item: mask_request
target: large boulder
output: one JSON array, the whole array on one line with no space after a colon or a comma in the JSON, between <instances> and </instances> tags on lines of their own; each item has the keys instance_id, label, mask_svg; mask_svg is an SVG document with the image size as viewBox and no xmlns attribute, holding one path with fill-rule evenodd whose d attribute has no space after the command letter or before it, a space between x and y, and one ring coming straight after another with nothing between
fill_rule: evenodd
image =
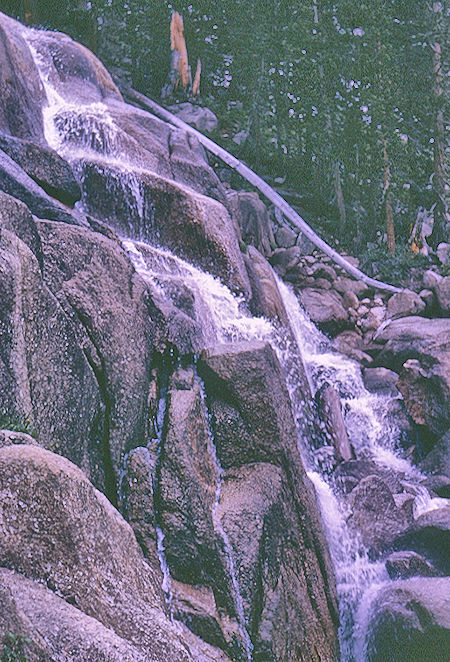
<instances>
[{"instance_id":1,"label":"large boulder","mask_svg":"<svg viewBox=\"0 0 450 662\"><path fill-rule=\"evenodd\" d=\"M446 432L450 423L449 415L450 409L450 319L426 319L419 317L406 317L389 322L376 336L377 341L385 344L377 359L377 363L400 373L400 377L397 385L405 400L406 409L416 423L427 426L435 436L440 436Z\"/></svg>"},{"instance_id":2,"label":"large boulder","mask_svg":"<svg viewBox=\"0 0 450 662\"><path fill-rule=\"evenodd\" d=\"M125 640L124 647L133 646L147 659L187 662L192 658L166 614L158 573L146 564L130 527L101 493L95 490L80 470L67 460L42 449L30 446L11 446L0 450L0 565L46 585L54 595L53 601L46 592L42 599L51 607L57 596L73 606L72 610L59 608L46 615L48 626L40 602L32 606L30 584L22 581L26 593L22 597L18 591L20 584L11 574L3 573L3 578L11 588L15 603L31 611L31 623L41 620L42 631L49 632L49 625L53 619L61 624L43 639L50 642L50 651L57 641L65 619L77 635L76 640L83 636L82 622L87 626L85 643L93 636L92 623L83 614L98 622L98 636L107 628L111 633L103 645Z\"/></svg>"},{"instance_id":3,"label":"large boulder","mask_svg":"<svg viewBox=\"0 0 450 662\"><path fill-rule=\"evenodd\" d=\"M43 60L47 60L46 75L49 84L53 86L65 100L76 104L122 100L122 96L105 67L86 47L72 40L68 35L62 33L39 31L41 32L29 32L27 37L29 42Z\"/></svg>"},{"instance_id":4,"label":"large boulder","mask_svg":"<svg viewBox=\"0 0 450 662\"><path fill-rule=\"evenodd\" d=\"M0 416L11 421L26 421L38 436L39 443L64 455L80 466L99 487L105 488L105 471L104 422L100 390L94 371L79 344L77 336L68 317L43 280L37 259L25 243L7 229L2 229L0 236L0 289L2 293L2 304L0 308L0 327L2 339L0 347Z\"/></svg>"},{"instance_id":5,"label":"large boulder","mask_svg":"<svg viewBox=\"0 0 450 662\"><path fill-rule=\"evenodd\" d=\"M373 553L378 553L392 543L408 526L408 519L404 511L397 506L389 488L383 480L376 476L367 476L352 491L350 497L350 505L352 512L350 520L360 533L363 541Z\"/></svg>"},{"instance_id":6,"label":"large boulder","mask_svg":"<svg viewBox=\"0 0 450 662\"><path fill-rule=\"evenodd\" d=\"M450 479L450 430L448 430L444 436L435 444L433 448L420 463L419 467L423 471L429 474L444 476Z\"/></svg>"},{"instance_id":7,"label":"large boulder","mask_svg":"<svg viewBox=\"0 0 450 662\"><path fill-rule=\"evenodd\" d=\"M76 334L78 343L83 350L95 375L99 388L105 415L104 446L116 479L120 476L124 453L144 442L146 431L145 425L150 378L150 361L155 330L149 314L147 286L134 269L128 256L117 241L83 228L48 222L39 222L38 227L42 242L45 262L44 279L70 320Z\"/></svg>"},{"instance_id":8,"label":"large boulder","mask_svg":"<svg viewBox=\"0 0 450 662\"><path fill-rule=\"evenodd\" d=\"M306 476L297 446L297 433L281 368L270 346L262 343L244 343L231 346L222 346L203 352L199 366L205 384L218 460L223 470L221 490L217 510L218 529L232 557L246 624L254 646L254 657L281 661L334 659L337 654L335 598L333 575L312 487Z\"/></svg>"},{"instance_id":9,"label":"large boulder","mask_svg":"<svg viewBox=\"0 0 450 662\"><path fill-rule=\"evenodd\" d=\"M36 439L29 434L25 432L15 431L17 430L0 429L0 448L7 446L18 444L37 445Z\"/></svg>"},{"instance_id":10,"label":"large boulder","mask_svg":"<svg viewBox=\"0 0 450 662\"><path fill-rule=\"evenodd\" d=\"M245 260L250 282L252 294L251 307L254 314L258 316L263 316L269 319L280 321L284 323L288 323L288 316L272 269L270 265L261 253L253 246L249 246Z\"/></svg>"},{"instance_id":11,"label":"large boulder","mask_svg":"<svg viewBox=\"0 0 450 662\"><path fill-rule=\"evenodd\" d=\"M238 613L235 602L233 586L223 542L215 520L216 500L221 479L209 428L208 415L199 383L188 385L178 369L171 379L172 387L168 392L166 432L162 441L159 461L157 467L156 497L159 523L164 534L165 554L172 578L176 580L178 599L181 603L178 608L180 618L190 624L191 629L240 659L241 651L245 650L245 641L239 631ZM184 590L185 585L195 587L195 591L211 591L210 601L214 608L205 608L197 604L195 620L191 620L193 610L186 603L192 602L192 590Z\"/></svg>"},{"instance_id":12,"label":"large boulder","mask_svg":"<svg viewBox=\"0 0 450 662\"><path fill-rule=\"evenodd\" d=\"M231 191L228 195L233 211L237 218L241 231L243 240L246 244L253 245L261 253L266 256L270 256L272 248L275 244L270 217L266 207L256 192L236 191Z\"/></svg>"},{"instance_id":13,"label":"large boulder","mask_svg":"<svg viewBox=\"0 0 450 662\"><path fill-rule=\"evenodd\" d=\"M1 567L0 572L0 651L9 650L12 659L25 659L29 662L59 662L64 659L73 662L106 662L147 662L147 655L111 629L65 600L44 586L10 570Z\"/></svg>"},{"instance_id":14,"label":"large boulder","mask_svg":"<svg viewBox=\"0 0 450 662\"><path fill-rule=\"evenodd\" d=\"M387 314L389 318L405 317L419 314L425 310L425 303L415 292L408 290L404 290L393 295L389 300L387 306Z\"/></svg>"},{"instance_id":15,"label":"large boulder","mask_svg":"<svg viewBox=\"0 0 450 662\"><path fill-rule=\"evenodd\" d=\"M443 574L450 575L450 561L448 551L450 547L450 503L429 511L422 514L407 528L396 538L393 545L396 550L412 550L422 555L427 559L431 561L436 568ZM441 501L445 503L446 499Z\"/></svg>"},{"instance_id":16,"label":"large boulder","mask_svg":"<svg viewBox=\"0 0 450 662\"><path fill-rule=\"evenodd\" d=\"M420 555L414 552L408 551L401 551L399 552L393 552L386 560L386 568L389 575L392 579L406 579L413 576L417 576L432 577L438 574L435 568Z\"/></svg>"},{"instance_id":17,"label":"large boulder","mask_svg":"<svg viewBox=\"0 0 450 662\"><path fill-rule=\"evenodd\" d=\"M36 258L41 268L43 267L43 260L41 240L31 213L26 205L18 200L1 191L0 192L0 227L9 230L13 233L27 245Z\"/></svg>"},{"instance_id":18,"label":"large boulder","mask_svg":"<svg viewBox=\"0 0 450 662\"><path fill-rule=\"evenodd\" d=\"M168 110L185 122L193 126L201 132L211 132L218 128L218 118L210 109L193 104L189 102L183 102L172 106L168 106Z\"/></svg>"},{"instance_id":19,"label":"large boulder","mask_svg":"<svg viewBox=\"0 0 450 662\"><path fill-rule=\"evenodd\" d=\"M120 484L121 510L125 515L133 530L144 555L148 559L151 566L155 568L158 566L156 522L154 504L153 486L155 481L156 465L155 459L147 447L140 446L130 451L126 463L125 473Z\"/></svg>"},{"instance_id":20,"label":"large boulder","mask_svg":"<svg viewBox=\"0 0 450 662\"><path fill-rule=\"evenodd\" d=\"M53 199L11 158L0 148L0 186L3 191L25 203L33 214L40 218L60 221L71 224L81 224L80 217L72 213L57 201Z\"/></svg>"},{"instance_id":21,"label":"large boulder","mask_svg":"<svg viewBox=\"0 0 450 662\"><path fill-rule=\"evenodd\" d=\"M450 276L446 276L436 285L435 290L436 295L439 306L443 314L448 317L450 314Z\"/></svg>"},{"instance_id":22,"label":"large boulder","mask_svg":"<svg viewBox=\"0 0 450 662\"><path fill-rule=\"evenodd\" d=\"M368 627L365 660L369 662L405 662L427 662L447 659L450 646L450 578L414 578L396 582L385 586L377 595L371 609L371 619Z\"/></svg>"},{"instance_id":23,"label":"large boulder","mask_svg":"<svg viewBox=\"0 0 450 662\"><path fill-rule=\"evenodd\" d=\"M0 131L20 138L31 139L43 143L42 107L45 95L37 69L22 33L24 27L0 12L0 61L2 65L0 71Z\"/></svg>"},{"instance_id":24,"label":"large boulder","mask_svg":"<svg viewBox=\"0 0 450 662\"><path fill-rule=\"evenodd\" d=\"M212 513L219 479L219 471L211 446L210 433L199 385L195 384L191 389L170 389L168 397L167 430L162 447L158 475L160 512L162 528L165 535L166 555L174 579L190 584L210 585L223 579L216 545Z\"/></svg>"},{"instance_id":25,"label":"large boulder","mask_svg":"<svg viewBox=\"0 0 450 662\"><path fill-rule=\"evenodd\" d=\"M11 137L0 133L0 148L9 156L49 195L70 206L74 205L81 197L81 191L78 183L69 164L53 150L45 146L39 145L30 141Z\"/></svg>"},{"instance_id":26,"label":"large boulder","mask_svg":"<svg viewBox=\"0 0 450 662\"><path fill-rule=\"evenodd\" d=\"M348 314L343 304L342 297L336 292L332 290L325 290L314 288L304 288L300 294L300 299L303 306L313 322L317 323L322 330L335 334L348 325Z\"/></svg>"},{"instance_id":27,"label":"large boulder","mask_svg":"<svg viewBox=\"0 0 450 662\"><path fill-rule=\"evenodd\" d=\"M182 130L171 127L168 142L168 158L172 178L181 184L186 185L198 192L211 197L226 205L226 196L224 188L214 170L209 166L205 150L196 137Z\"/></svg>"},{"instance_id":28,"label":"large boulder","mask_svg":"<svg viewBox=\"0 0 450 662\"><path fill-rule=\"evenodd\" d=\"M103 164L85 162L83 169L84 184L86 188L86 203L91 213L109 223L123 235L138 239L142 239L174 251L179 255L222 279L233 289L249 294L249 284L232 221L225 207L218 202L172 181L147 172L136 175L127 173Z\"/></svg>"},{"instance_id":29,"label":"large boulder","mask_svg":"<svg viewBox=\"0 0 450 662\"><path fill-rule=\"evenodd\" d=\"M391 395L399 394L398 393L396 386L398 379L398 373L383 367L371 368L366 367L363 372L363 377L364 385L369 392Z\"/></svg>"}]
</instances>

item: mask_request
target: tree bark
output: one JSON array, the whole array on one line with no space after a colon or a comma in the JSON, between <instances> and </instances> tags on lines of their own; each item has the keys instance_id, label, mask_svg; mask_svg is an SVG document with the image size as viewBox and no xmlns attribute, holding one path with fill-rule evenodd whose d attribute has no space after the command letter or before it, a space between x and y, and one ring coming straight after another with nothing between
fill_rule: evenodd
<instances>
[{"instance_id":1,"label":"tree bark","mask_svg":"<svg viewBox=\"0 0 450 662\"><path fill-rule=\"evenodd\" d=\"M333 153L330 154L331 165L331 169L333 180L333 185L339 216L339 240L343 239L347 221L344 195L343 193L339 159L333 160ZM333 124L331 112L327 105L324 87L325 74L322 59L322 53L319 53L319 72L322 83L322 102L325 108L326 123L326 127L331 135L333 132ZM317 0L313 0L314 24L319 25L319 16Z\"/></svg>"},{"instance_id":2,"label":"tree bark","mask_svg":"<svg viewBox=\"0 0 450 662\"><path fill-rule=\"evenodd\" d=\"M435 195L434 220L432 234L430 238L430 244L435 248L439 243L449 239L446 235L446 227L448 216L448 206L446 196L445 184L446 180L445 159L444 104L442 58L442 49L439 40L439 25L442 19L443 6L441 2L433 2L433 16L435 39L431 45L433 66L433 92L435 112L434 123L434 164L433 187Z\"/></svg>"},{"instance_id":3,"label":"tree bark","mask_svg":"<svg viewBox=\"0 0 450 662\"><path fill-rule=\"evenodd\" d=\"M384 172L384 197L386 220L387 243L389 254L395 254L395 236L393 212L392 207L390 189L391 178L390 165L387 149L387 142L385 137L383 137L383 150Z\"/></svg>"},{"instance_id":4,"label":"tree bark","mask_svg":"<svg viewBox=\"0 0 450 662\"><path fill-rule=\"evenodd\" d=\"M198 96L200 93L200 83L201 73L202 67L200 58L198 58L196 71L192 87L192 97Z\"/></svg>"},{"instance_id":5,"label":"tree bark","mask_svg":"<svg viewBox=\"0 0 450 662\"><path fill-rule=\"evenodd\" d=\"M337 160L334 165L334 187L339 214L340 218L340 238L344 237L344 233L346 228L346 213L344 197L342 188L342 184L340 170L340 164Z\"/></svg>"}]
</instances>

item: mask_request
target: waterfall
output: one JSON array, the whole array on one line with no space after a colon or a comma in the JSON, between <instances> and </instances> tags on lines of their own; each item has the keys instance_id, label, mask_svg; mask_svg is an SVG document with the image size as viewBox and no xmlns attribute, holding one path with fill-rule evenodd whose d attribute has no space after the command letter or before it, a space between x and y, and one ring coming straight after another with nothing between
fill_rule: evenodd
<instances>
[{"instance_id":1,"label":"waterfall","mask_svg":"<svg viewBox=\"0 0 450 662\"><path fill-rule=\"evenodd\" d=\"M366 458L403 474L405 480L416 484L423 476L398 452L400 431L389 408L390 397L371 394L365 389L359 366L353 361L333 351L328 340L309 320L291 289L277 278L278 287L288 314L291 330L284 331L266 319L252 316L243 298L236 296L217 278L192 265L163 248L122 237L122 244L137 272L154 290L169 299L172 283L181 283L192 293L196 319L200 324L205 348L220 344L257 340L271 343L285 371L294 417L297 423L299 448L309 476L315 488L326 531L336 575L341 620L340 635L343 662L364 662L365 632L370 614L370 605L379 588L389 581L383 562L372 562L360 538L347 527L348 511L326 462L326 449L309 446L304 423L311 414L299 388L299 376L304 366L309 387L313 395L325 383L332 384L341 397L348 436L358 458ZM50 145L75 166L87 158L102 166L114 166L111 174L122 188L133 217L143 217L143 202L139 184L139 174L145 172L145 165L139 161L139 146L116 125L106 105L102 102L74 103L55 88L50 56L45 57L45 45L39 44L39 33L27 30L24 34L40 72L48 103L43 113L46 139ZM252 660L252 646L247 629L232 546L218 516L221 494L222 471L211 434L209 451L218 470L218 481L212 515L215 529L222 539L233 589L240 630L246 649L248 661ZM167 381L161 386L155 425L156 437L148 442L156 459L152 493L158 493L158 468L166 409ZM163 575L163 589L171 611L170 569L165 556L164 535L159 523L156 505L157 549ZM431 499L425 488L416 487L414 510L415 517L445 504L444 499Z\"/></svg>"}]
</instances>

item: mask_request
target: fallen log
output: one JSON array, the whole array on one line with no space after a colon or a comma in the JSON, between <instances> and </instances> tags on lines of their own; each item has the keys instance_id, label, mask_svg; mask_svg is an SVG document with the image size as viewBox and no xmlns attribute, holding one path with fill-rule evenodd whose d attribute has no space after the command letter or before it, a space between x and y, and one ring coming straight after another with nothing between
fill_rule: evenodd
<instances>
[{"instance_id":1,"label":"fallen log","mask_svg":"<svg viewBox=\"0 0 450 662\"><path fill-rule=\"evenodd\" d=\"M260 177L242 162L213 141L160 106L149 98L129 87L122 90L128 100L132 101L166 121L196 137L205 148L233 169L257 189L282 212L286 220L286 224L301 232L318 248L338 265L357 280L359 280L376 289L392 292L400 292L401 288L377 280L365 274L349 262L317 235L314 231L284 199Z\"/></svg>"}]
</instances>

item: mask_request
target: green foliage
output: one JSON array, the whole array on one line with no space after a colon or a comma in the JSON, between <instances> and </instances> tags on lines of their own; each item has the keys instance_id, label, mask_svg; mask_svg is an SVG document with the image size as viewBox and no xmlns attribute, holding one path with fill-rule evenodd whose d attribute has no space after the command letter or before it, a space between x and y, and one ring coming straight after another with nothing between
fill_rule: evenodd
<instances>
[{"instance_id":1,"label":"green foliage","mask_svg":"<svg viewBox=\"0 0 450 662\"><path fill-rule=\"evenodd\" d=\"M408 278L413 268L425 268L429 265L429 261L427 257L421 254L415 254L406 246L397 247L395 254L391 255L387 252L385 246L381 245L370 245L364 252L361 257L361 268L369 273L373 276L395 285L401 286L403 280Z\"/></svg>"},{"instance_id":2,"label":"green foliage","mask_svg":"<svg viewBox=\"0 0 450 662\"><path fill-rule=\"evenodd\" d=\"M0 429L9 430L17 432L21 432L29 434L32 434L31 420L17 417L13 417L6 415L0 415Z\"/></svg>"},{"instance_id":3,"label":"green foliage","mask_svg":"<svg viewBox=\"0 0 450 662\"><path fill-rule=\"evenodd\" d=\"M441 265L439 270L441 275L445 277L448 276L450 276L450 263L446 263Z\"/></svg>"},{"instance_id":4,"label":"green foliage","mask_svg":"<svg viewBox=\"0 0 450 662\"><path fill-rule=\"evenodd\" d=\"M4 639L3 646L3 650L1 651L0 662L27 662L27 657L24 651L24 646L31 643L30 639L20 634L15 634L8 632Z\"/></svg>"}]
</instances>

